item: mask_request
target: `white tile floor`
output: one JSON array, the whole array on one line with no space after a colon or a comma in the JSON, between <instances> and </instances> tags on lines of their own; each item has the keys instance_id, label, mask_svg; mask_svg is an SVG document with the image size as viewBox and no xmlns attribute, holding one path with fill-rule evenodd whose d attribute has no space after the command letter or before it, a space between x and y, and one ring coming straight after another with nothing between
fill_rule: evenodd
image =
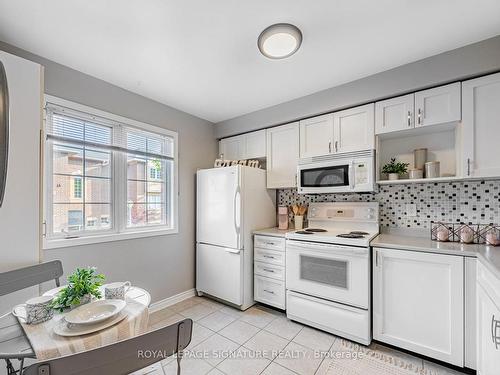
<instances>
[{"instance_id":1,"label":"white tile floor","mask_svg":"<svg viewBox=\"0 0 500 375\"><path fill-rule=\"evenodd\" d=\"M185 318L190 318L194 320L192 340L186 351L181 363L182 375L225 375L257 375L322 374L327 366L327 362L313 354L320 352L328 352L337 340L336 336L288 320L284 314L262 306L255 306L243 312L237 310L206 298L194 297L150 315L150 329L155 329L168 325ZM395 350L373 343L370 348L403 360L421 368L431 369L435 375L457 375L461 373ZM164 375L176 374L177 364L173 358L169 358L133 374ZM293 353L301 353L299 359Z\"/></svg>"}]
</instances>

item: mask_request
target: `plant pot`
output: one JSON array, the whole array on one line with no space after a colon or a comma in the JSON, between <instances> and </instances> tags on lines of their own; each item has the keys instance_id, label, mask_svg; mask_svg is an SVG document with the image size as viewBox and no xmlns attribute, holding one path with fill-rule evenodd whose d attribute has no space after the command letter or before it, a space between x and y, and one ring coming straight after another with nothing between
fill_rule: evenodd
<instances>
[{"instance_id":1,"label":"plant pot","mask_svg":"<svg viewBox=\"0 0 500 375\"><path fill-rule=\"evenodd\" d=\"M76 305L72 305L71 308L72 309L76 308L85 304L90 303L92 299L92 295L91 294L87 294L80 298L80 303Z\"/></svg>"},{"instance_id":2,"label":"plant pot","mask_svg":"<svg viewBox=\"0 0 500 375\"><path fill-rule=\"evenodd\" d=\"M389 173L388 175L388 179L391 180L398 180L399 178L399 174L397 173Z\"/></svg>"}]
</instances>

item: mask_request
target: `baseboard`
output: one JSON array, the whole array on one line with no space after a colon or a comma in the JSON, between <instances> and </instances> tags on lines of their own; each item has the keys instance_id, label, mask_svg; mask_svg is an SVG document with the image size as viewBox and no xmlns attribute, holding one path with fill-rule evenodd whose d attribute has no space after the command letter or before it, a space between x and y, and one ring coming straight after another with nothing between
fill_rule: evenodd
<instances>
[{"instance_id":1,"label":"baseboard","mask_svg":"<svg viewBox=\"0 0 500 375\"><path fill-rule=\"evenodd\" d=\"M153 303L149 306L149 312L152 313L154 312L173 305L187 299L192 297L195 296L196 292L194 288L183 292L182 292L178 294Z\"/></svg>"}]
</instances>

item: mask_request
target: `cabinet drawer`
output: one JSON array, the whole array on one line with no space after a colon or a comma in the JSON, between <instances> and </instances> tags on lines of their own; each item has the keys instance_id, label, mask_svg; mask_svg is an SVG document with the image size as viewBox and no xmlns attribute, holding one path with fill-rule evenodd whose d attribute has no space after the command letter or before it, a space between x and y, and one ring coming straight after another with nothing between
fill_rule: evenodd
<instances>
[{"instance_id":1,"label":"cabinet drawer","mask_svg":"<svg viewBox=\"0 0 500 375\"><path fill-rule=\"evenodd\" d=\"M264 303L281 309L285 309L285 285L284 281L277 280L266 277L256 275L254 278L254 298L256 301Z\"/></svg>"},{"instance_id":2,"label":"cabinet drawer","mask_svg":"<svg viewBox=\"0 0 500 375\"><path fill-rule=\"evenodd\" d=\"M275 265L268 264L260 262L255 262L254 265L254 272L255 274L272 278L284 281L285 279L285 271L284 267Z\"/></svg>"},{"instance_id":3,"label":"cabinet drawer","mask_svg":"<svg viewBox=\"0 0 500 375\"><path fill-rule=\"evenodd\" d=\"M259 248L254 248L254 260L270 264L273 264L281 266L285 266L285 252L270 250Z\"/></svg>"},{"instance_id":4,"label":"cabinet drawer","mask_svg":"<svg viewBox=\"0 0 500 375\"><path fill-rule=\"evenodd\" d=\"M254 238L254 247L257 247L263 249L267 249L281 251L285 251L285 239L283 238L278 237L266 236L256 235Z\"/></svg>"}]
</instances>

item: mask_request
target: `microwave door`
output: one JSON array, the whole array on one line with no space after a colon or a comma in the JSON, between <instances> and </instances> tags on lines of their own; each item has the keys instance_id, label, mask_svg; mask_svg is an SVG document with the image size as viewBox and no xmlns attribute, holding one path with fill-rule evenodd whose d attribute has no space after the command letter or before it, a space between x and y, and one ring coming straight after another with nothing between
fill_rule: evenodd
<instances>
[{"instance_id":1,"label":"microwave door","mask_svg":"<svg viewBox=\"0 0 500 375\"><path fill-rule=\"evenodd\" d=\"M318 189L322 190L350 186L349 178L350 168L347 164L345 165L340 165L323 167L307 168L302 168L300 171L300 187L305 191L310 192L314 192Z\"/></svg>"}]
</instances>

